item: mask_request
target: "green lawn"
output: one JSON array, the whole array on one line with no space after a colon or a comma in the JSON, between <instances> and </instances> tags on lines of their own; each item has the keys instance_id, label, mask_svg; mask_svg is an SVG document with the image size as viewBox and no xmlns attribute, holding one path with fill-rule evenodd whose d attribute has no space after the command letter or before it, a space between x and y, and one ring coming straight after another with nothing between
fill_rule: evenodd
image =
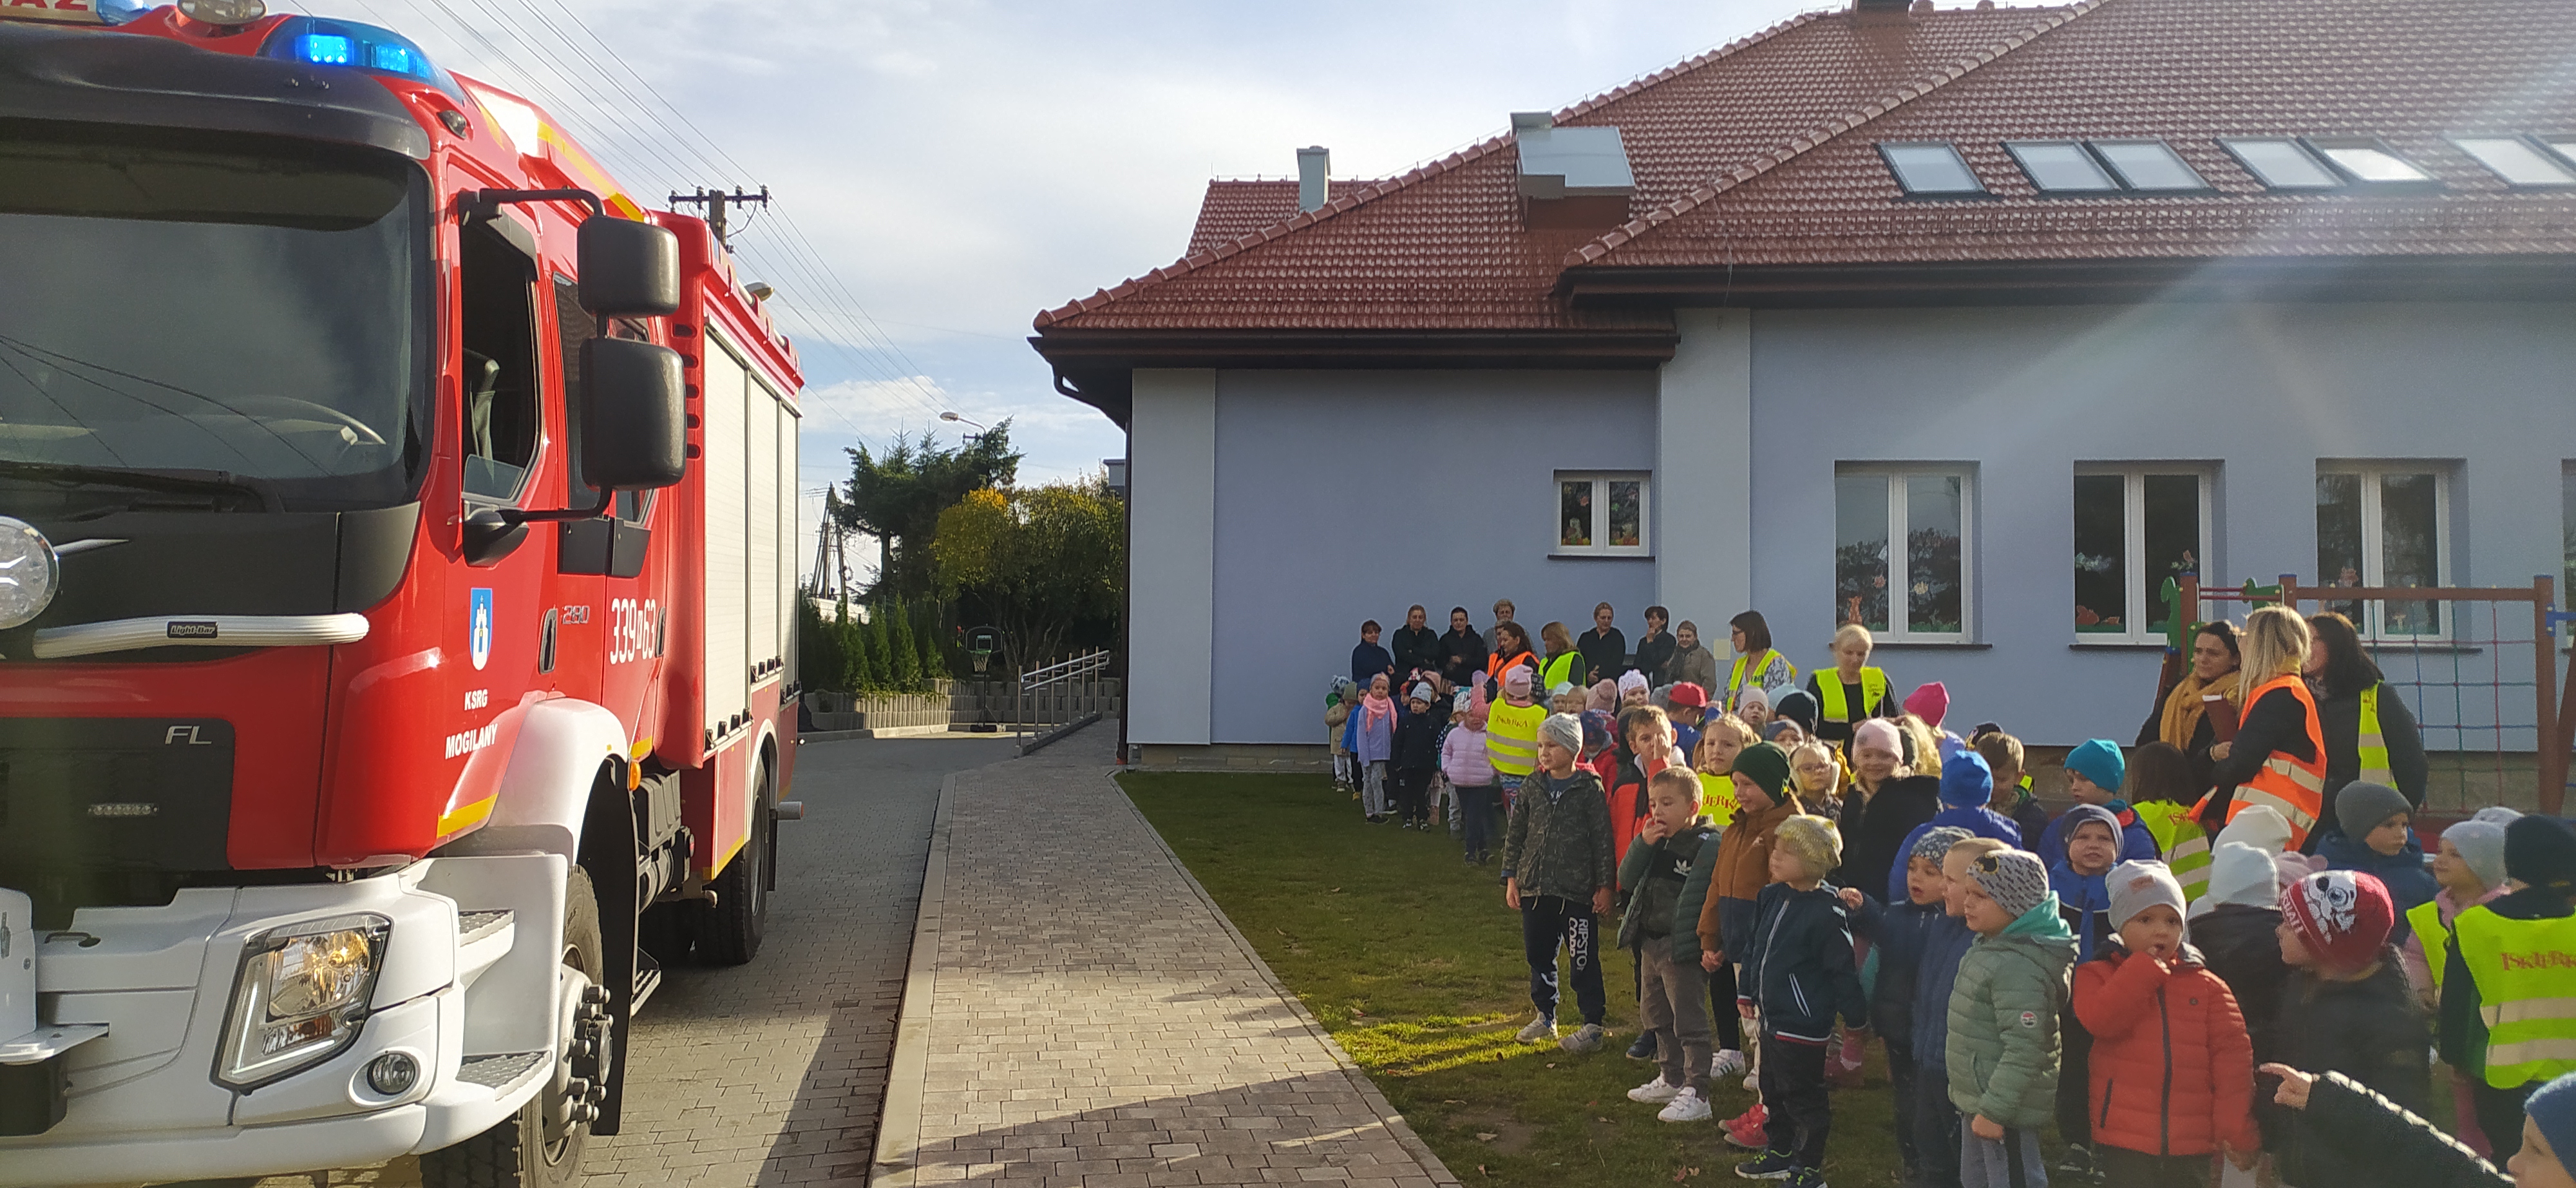
<instances>
[{"instance_id":1,"label":"green lawn","mask_svg":"<svg viewBox=\"0 0 2576 1188\"><path fill-rule=\"evenodd\" d=\"M1731 1168L1743 1158L1715 1124L1665 1124L1623 1094L1654 1075L1654 1067L1621 1054L1638 1030L1631 958L1618 951L1605 964L1612 1043L1586 1057L1513 1040L1530 1009L1517 915L1503 907L1494 869L1467 867L1444 829L1426 833L1364 823L1356 804L1319 775L1132 773L1121 778L1130 796L1277 974L1457 1175L1470 1185L1630 1185L1737 1182ZM1885 1188L1897 1168L1883 1068L1873 1043L1869 1087L1836 1093L1828 1172L1838 1188ZM1713 1103L1722 1119L1752 1104L1739 1084L1721 1083ZM1562 1016L1576 1022L1569 985Z\"/></svg>"}]
</instances>

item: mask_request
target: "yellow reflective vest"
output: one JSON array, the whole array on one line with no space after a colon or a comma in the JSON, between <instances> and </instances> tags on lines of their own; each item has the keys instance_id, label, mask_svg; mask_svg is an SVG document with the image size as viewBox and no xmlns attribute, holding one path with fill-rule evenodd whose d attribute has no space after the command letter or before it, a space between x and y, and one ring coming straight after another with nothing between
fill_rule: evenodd
<instances>
[{"instance_id":1,"label":"yellow reflective vest","mask_svg":"<svg viewBox=\"0 0 2576 1188\"><path fill-rule=\"evenodd\" d=\"M1700 773L1698 777L1702 785L1701 812L1717 827L1721 829L1730 824L1739 806L1731 774Z\"/></svg>"},{"instance_id":2,"label":"yellow reflective vest","mask_svg":"<svg viewBox=\"0 0 2576 1188\"><path fill-rule=\"evenodd\" d=\"M2414 935L2422 944L2437 1002L2446 970L2450 939L2447 928L2440 921L2438 901L2428 900L2405 912L2405 917Z\"/></svg>"},{"instance_id":3,"label":"yellow reflective vest","mask_svg":"<svg viewBox=\"0 0 2576 1188\"><path fill-rule=\"evenodd\" d=\"M1766 649L1758 654L1740 655L1733 662L1725 692L1725 703L1732 707L1736 696L1745 686L1748 679L1756 679L1771 666L1776 658L1787 668L1788 677L1785 685L1794 685L1799 678L1799 670L1793 662L1788 662L1774 649Z\"/></svg>"},{"instance_id":4,"label":"yellow reflective vest","mask_svg":"<svg viewBox=\"0 0 2576 1188\"><path fill-rule=\"evenodd\" d=\"M2488 1030L2483 1076L2491 1087L2508 1088L2545 1081L2576 1070L2576 917L2511 921L2480 905L2464 910L2453 921L2453 939L2478 990L2481 1014Z\"/></svg>"},{"instance_id":5,"label":"yellow reflective vest","mask_svg":"<svg viewBox=\"0 0 2576 1188\"><path fill-rule=\"evenodd\" d=\"M2163 801L2150 801L2130 806L2149 831L2170 870L2182 888L2187 902L2197 900L2206 892L2212 858L2211 837L2205 828L2191 816L2189 806Z\"/></svg>"},{"instance_id":6,"label":"yellow reflective vest","mask_svg":"<svg viewBox=\"0 0 2576 1188\"><path fill-rule=\"evenodd\" d=\"M2358 780L2394 787L2395 779L2378 714L2379 695L2384 685L2374 684L2360 695L2357 737L2359 766Z\"/></svg>"},{"instance_id":7,"label":"yellow reflective vest","mask_svg":"<svg viewBox=\"0 0 2576 1188\"><path fill-rule=\"evenodd\" d=\"M1498 773L1506 776L1525 777L1535 768L1538 726L1549 715L1546 705L1538 702L1526 707L1515 707L1505 700L1490 703L1487 731L1488 760Z\"/></svg>"},{"instance_id":8,"label":"yellow reflective vest","mask_svg":"<svg viewBox=\"0 0 2576 1188\"><path fill-rule=\"evenodd\" d=\"M1570 651L1548 660L1541 668L1543 687L1538 691L1542 700L1560 684L1570 683L1574 675L1574 667L1581 658L1580 652Z\"/></svg>"},{"instance_id":9,"label":"yellow reflective vest","mask_svg":"<svg viewBox=\"0 0 2576 1188\"><path fill-rule=\"evenodd\" d=\"M1846 705L1846 694L1838 670L1828 669L1816 672L1815 678L1820 704L1820 721L1851 723L1856 721L1853 708ZM1871 707L1884 707L1888 702L1890 683L1882 669L1865 666L1860 673L1864 704L1858 709L1864 713Z\"/></svg>"}]
</instances>

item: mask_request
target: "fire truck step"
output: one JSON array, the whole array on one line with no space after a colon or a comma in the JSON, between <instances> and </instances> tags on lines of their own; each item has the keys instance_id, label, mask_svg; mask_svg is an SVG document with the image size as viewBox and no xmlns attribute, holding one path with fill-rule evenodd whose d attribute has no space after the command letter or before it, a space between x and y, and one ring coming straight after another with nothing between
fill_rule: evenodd
<instances>
[{"instance_id":1,"label":"fire truck step","mask_svg":"<svg viewBox=\"0 0 2576 1188\"><path fill-rule=\"evenodd\" d=\"M514 912L505 909L501 910L466 911L459 914L459 946L471 945L512 924Z\"/></svg>"},{"instance_id":2,"label":"fire truck step","mask_svg":"<svg viewBox=\"0 0 2576 1188\"><path fill-rule=\"evenodd\" d=\"M639 949L635 955L636 961L635 984L628 1012L630 1016L640 1012L645 1004L662 983L662 971L656 960Z\"/></svg>"},{"instance_id":3,"label":"fire truck step","mask_svg":"<svg viewBox=\"0 0 2576 1188\"><path fill-rule=\"evenodd\" d=\"M547 1054L540 1051L467 1056L460 1065L458 1079L467 1083L486 1086L494 1090L496 1096L504 1094L527 1078L548 1067Z\"/></svg>"}]
</instances>

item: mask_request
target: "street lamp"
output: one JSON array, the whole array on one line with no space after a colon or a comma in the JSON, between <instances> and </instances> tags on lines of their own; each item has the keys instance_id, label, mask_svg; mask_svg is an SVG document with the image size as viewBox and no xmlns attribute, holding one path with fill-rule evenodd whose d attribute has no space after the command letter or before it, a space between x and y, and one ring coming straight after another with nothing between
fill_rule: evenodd
<instances>
[{"instance_id":1,"label":"street lamp","mask_svg":"<svg viewBox=\"0 0 2576 1188\"><path fill-rule=\"evenodd\" d=\"M953 411L942 411L939 415L941 420L969 425L980 431L988 429L982 424L965 417Z\"/></svg>"}]
</instances>

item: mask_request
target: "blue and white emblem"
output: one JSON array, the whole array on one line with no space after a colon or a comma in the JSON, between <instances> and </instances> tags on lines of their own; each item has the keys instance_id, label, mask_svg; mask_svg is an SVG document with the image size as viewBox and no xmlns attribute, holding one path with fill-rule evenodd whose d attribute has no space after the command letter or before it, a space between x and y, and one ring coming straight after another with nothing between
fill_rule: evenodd
<instances>
[{"instance_id":1,"label":"blue and white emblem","mask_svg":"<svg viewBox=\"0 0 2576 1188\"><path fill-rule=\"evenodd\" d=\"M469 650L471 662L476 670L484 669L491 654L494 629L494 610L493 591L489 588L473 588L470 593L469 636Z\"/></svg>"}]
</instances>

